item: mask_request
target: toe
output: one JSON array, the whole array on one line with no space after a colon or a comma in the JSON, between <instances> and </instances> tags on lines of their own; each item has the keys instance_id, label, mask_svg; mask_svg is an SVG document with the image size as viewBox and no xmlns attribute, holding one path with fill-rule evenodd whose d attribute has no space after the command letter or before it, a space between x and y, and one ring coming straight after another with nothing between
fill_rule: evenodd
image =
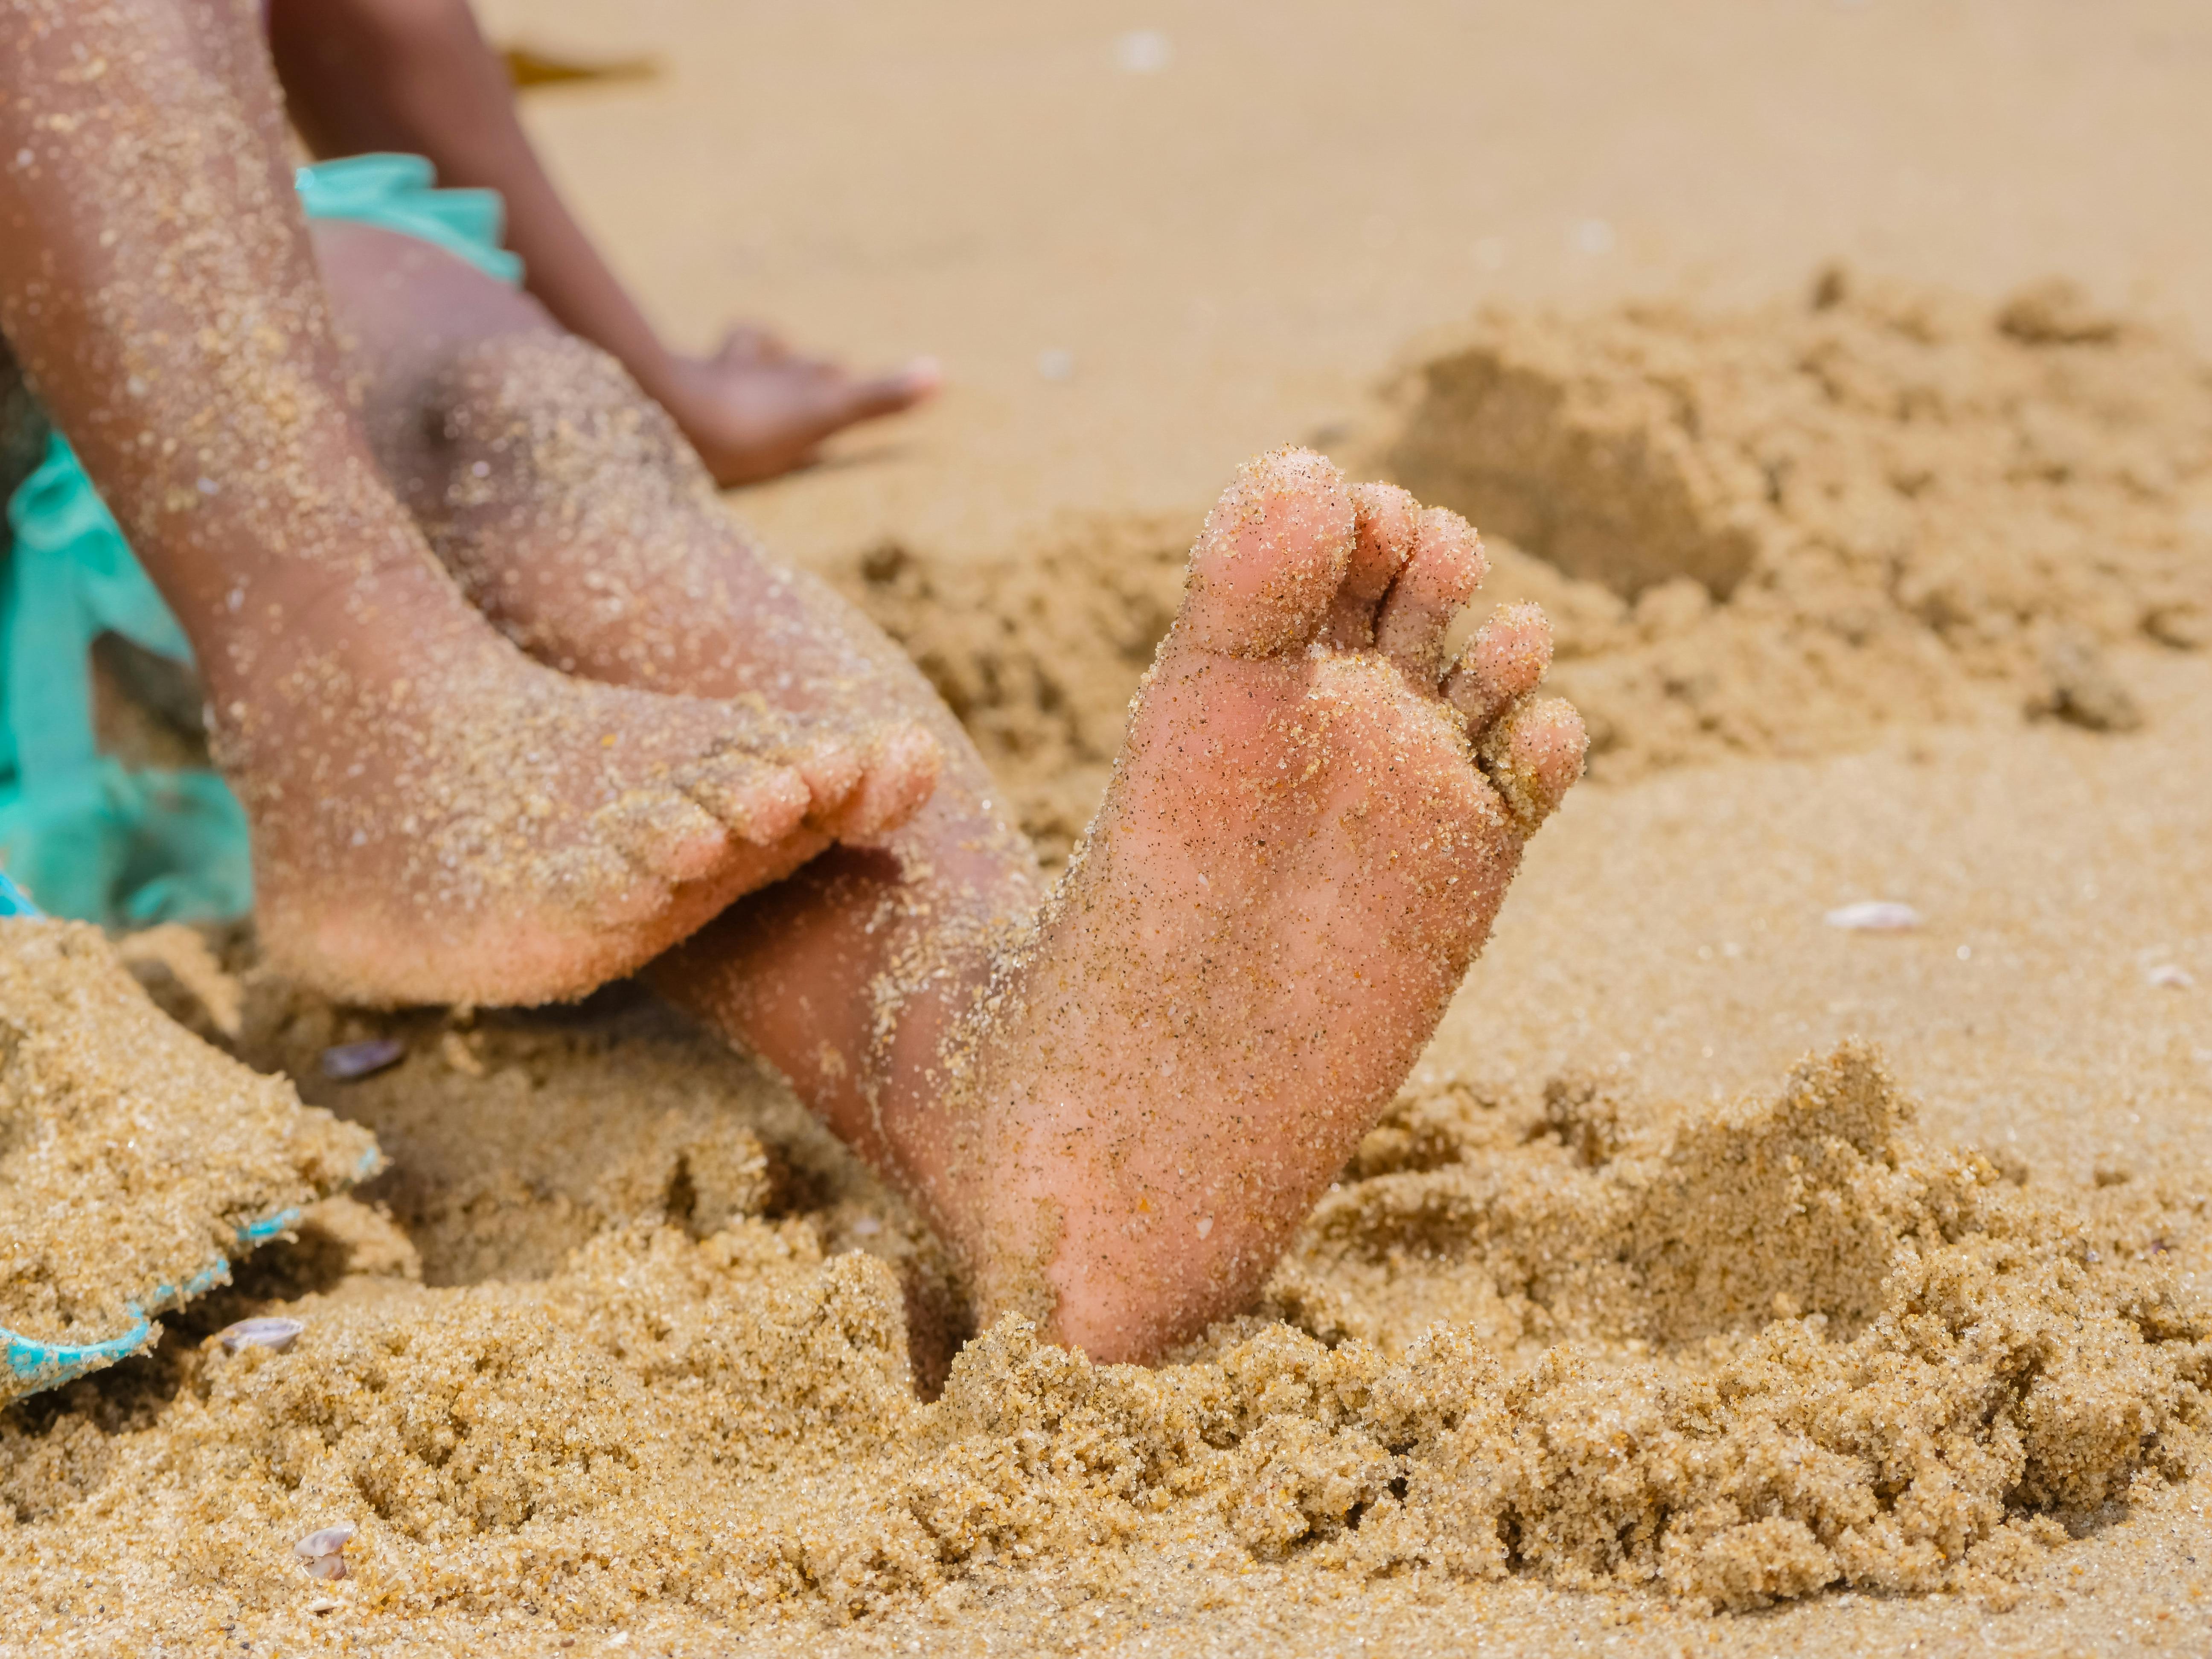
<instances>
[{"instance_id":1,"label":"toe","mask_svg":"<svg viewBox=\"0 0 2212 1659\"><path fill-rule=\"evenodd\" d=\"M942 385L942 371L935 359L921 356L895 373L851 382L844 390L838 422L839 426L903 411L932 396Z\"/></svg>"},{"instance_id":2,"label":"toe","mask_svg":"<svg viewBox=\"0 0 2212 1659\"><path fill-rule=\"evenodd\" d=\"M1582 719L1571 704L1556 698L1530 698L1509 709L1486 734L1477 748L1478 764L1501 793L1523 835L1533 834L1559 803L1582 772L1588 744Z\"/></svg>"},{"instance_id":3,"label":"toe","mask_svg":"<svg viewBox=\"0 0 2212 1659\"><path fill-rule=\"evenodd\" d=\"M866 842L879 838L907 823L933 793L943 765L943 751L934 738L918 725L906 725L885 733L866 761L860 780L827 822L818 826L842 842Z\"/></svg>"},{"instance_id":4,"label":"toe","mask_svg":"<svg viewBox=\"0 0 2212 1659\"><path fill-rule=\"evenodd\" d=\"M1352 501L1340 474L1329 462L1309 451L1284 448L1247 464L1211 512L1192 556L1188 586L1178 629L1186 642L1205 651L1247 658L1274 655L1301 647L1315 639L1349 568L1354 541Z\"/></svg>"},{"instance_id":5,"label":"toe","mask_svg":"<svg viewBox=\"0 0 2212 1659\"><path fill-rule=\"evenodd\" d=\"M1446 683L1446 696L1468 717L1471 730L1480 732L1516 701L1534 690L1551 663L1553 642L1549 623L1540 607L1532 603L1502 605L1474 636Z\"/></svg>"},{"instance_id":6,"label":"toe","mask_svg":"<svg viewBox=\"0 0 2212 1659\"><path fill-rule=\"evenodd\" d=\"M593 819L597 828L643 872L677 884L698 879L714 872L730 854L732 843L729 831L708 811L674 789L636 789L601 808Z\"/></svg>"},{"instance_id":7,"label":"toe","mask_svg":"<svg viewBox=\"0 0 2212 1659\"><path fill-rule=\"evenodd\" d=\"M1419 506L1407 491L1388 484L1364 483L1351 487L1355 520L1355 541L1349 569L1334 599L1324 636L1329 644L1346 649L1364 649L1373 645L1376 610L1403 568L1415 544L1419 519Z\"/></svg>"},{"instance_id":8,"label":"toe","mask_svg":"<svg viewBox=\"0 0 2212 1659\"><path fill-rule=\"evenodd\" d=\"M827 834L841 821L846 808L858 793L866 773L866 754L864 744L840 738L819 737L801 747L790 761L809 785L811 800L805 820L810 827Z\"/></svg>"},{"instance_id":9,"label":"toe","mask_svg":"<svg viewBox=\"0 0 2212 1659\"><path fill-rule=\"evenodd\" d=\"M1375 645L1418 684L1434 689L1442 676L1445 633L1455 616L1480 585L1487 570L1478 535L1464 520L1445 509L1430 508L1421 513L1413 552L1382 605L1375 632Z\"/></svg>"},{"instance_id":10,"label":"toe","mask_svg":"<svg viewBox=\"0 0 2212 1659\"><path fill-rule=\"evenodd\" d=\"M775 845L801 828L811 806L811 790L799 769L743 754L730 754L712 758L687 771L679 781L684 794L740 840L761 848Z\"/></svg>"}]
</instances>

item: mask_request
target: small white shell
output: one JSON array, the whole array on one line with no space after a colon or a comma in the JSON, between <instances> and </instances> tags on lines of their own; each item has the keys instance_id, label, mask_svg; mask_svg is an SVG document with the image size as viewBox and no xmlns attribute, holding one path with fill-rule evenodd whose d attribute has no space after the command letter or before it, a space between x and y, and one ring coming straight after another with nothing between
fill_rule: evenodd
<instances>
[{"instance_id":1,"label":"small white shell","mask_svg":"<svg viewBox=\"0 0 2212 1659\"><path fill-rule=\"evenodd\" d=\"M356 1080L392 1066L407 1055L407 1045L398 1038L381 1036L333 1046L323 1051L319 1063L325 1076L341 1081Z\"/></svg>"},{"instance_id":2,"label":"small white shell","mask_svg":"<svg viewBox=\"0 0 2212 1659\"><path fill-rule=\"evenodd\" d=\"M325 1581L343 1579L348 1575L343 1550L357 1532L351 1522L341 1522L313 1532L294 1545L294 1554L304 1562L312 1577Z\"/></svg>"},{"instance_id":3,"label":"small white shell","mask_svg":"<svg viewBox=\"0 0 2212 1659\"><path fill-rule=\"evenodd\" d=\"M2162 963L2148 969L2145 976L2151 986L2163 988L2188 988L2195 985L2194 978L2186 969L2175 963Z\"/></svg>"},{"instance_id":4,"label":"small white shell","mask_svg":"<svg viewBox=\"0 0 2212 1659\"><path fill-rule=\"evenodd\" d=\"M1911 906L1894 901L1863 901L1827 911L1824 919L1828 926L1849 931L1904 931L1919 927L1923 918Z\"/></svg>"},{"instance_id":5,"label":"small white shell","mask_svg":"<svg viewBox=\"0 0 2212 1659\"><path fill-rule=\"evenodd\" d=\"M218 1333L218 1340L227 1352L234 1354L247 1347L264 1347L279 1354L289 1351L306 1328L304 1322L296 1319L277 1316L264 1316L237 1322Z\"/></svg>"}]
</instances>

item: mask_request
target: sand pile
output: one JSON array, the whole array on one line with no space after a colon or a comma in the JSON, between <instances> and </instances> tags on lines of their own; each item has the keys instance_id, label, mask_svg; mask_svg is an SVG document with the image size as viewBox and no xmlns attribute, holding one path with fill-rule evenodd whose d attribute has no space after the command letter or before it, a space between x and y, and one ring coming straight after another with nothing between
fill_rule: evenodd
<instances>
[{"instance_id":1,"label":"sand pile","mask_svg":"<svg viewBox=\"0 0 2212 1659\"><path fill-rule=\"evenodd\" d=\"M1553 684L1590 720L1596 773L1613 777L1726 753L1804 755L1861 745L1887 725L2003 713L2124 731L2140 714L2106 648L2127 641L2200 651L2212 636L2212 370L2184 342L2141 318L2101 314L2061 282L2031 288L2002 305L1829 271L1809 299L1722 314L1646 303L1586 318L1501 309L1417 352L1382 433L1339 456L1356 476L1388 477L1468 516L1484 533L1495 568L1478 608L1510 599L1541 601L1559 636ZM1176 609L1184 553L1203 513L1182 517L1072 521L1014 559L952 561L885 542L831 574L918 660L1014 792L1031 834L1057 858L1086 823L1119 742L1125 705Z\"/></svg>"},{"instance_id":2,"label":"sand pile","mask_svg":"<svg viewBox=\"0 0 2212 1659\"><path fill-rule=\"evenodd\" d=\"M0 1328L42 1343L91 1344L117 1338L197 1281L222 1277L225 1258L241 1253L240 1234L338 1189L374 1162L369 1134L301 1103L289 1084L252 1072L163 1017L95 927L20 919L0 923ZM12 1397L40 1378L0 1367L0 1401ZM178 956L187 977L213 963Z\"/></svg>"},{"instance_id":3,"label":"sand pile","mask_svg":"<svg viewBox=\"0 0 2212 1659\"><path fill-rule=\"evenodd\" d=\"M2027 289L1995 309L1945 291L1871 282L1832 269L1803 302L1712 315L1674 304L1634 305L1591 318L1497 312L1423 352L1401 388L1402 424L1382 447L1380 466L1420 496L1466 513L1490 536L1540 562L1503 557L1507 581L1545 599L1560 625L1560 689L1591 717L1594 748L1616 772L1728 751L1802 753L1858 743L1882 723L1960 714L1984 691L2027 712L2124 730L2138 716L2100 650L2130 640L2200 650L2212 639L2212 371L2179 338L2142 320L2101 313L2062 281Z\"/></svg>"},{"instance_id":4,"label":"sand pile","mask_svg":"<svg viewBox=\"0 0 2212 1659\"><path fill-rule=\"evenodd\" d=\"M1563 1079L1538 1100L1489 1102L1456 1081L1401 1102L1316 1215L1261 1311L1159 1370L1090 1365L1008 1321L965 1348L933 1404L915 1397L898 1251L829 1253L824 1242L909 1225L835 1167L781 1217L743 1213L706 1232L644 1188L546 1278L528 1224L509 1230L520 1277L428 1289L400 1228L349 1200L326 1207L158 1354L0 1415L0 1571L20 1618L110 1613L135 1639L292 1628L311 1592L415 1621L514 1616L590 1629L658 1607L722 1626L913 1608L948 1589L1071 1574L1097 1589L1174 1561L1232 1573L1239 1564L1300 1561L1346 1585L1408 1571L1650 1586L1693 1605L1745 1607L1841 1583L1905 1591L1970 1587L1994 1598L2075 1528L2185 1474L2199 1450L2212 1322L2178 1286L2173 1267L2197 1247L2202 1202L2139 1188L2060 1194L1912 1135L1910 1108L1870 1054L1851 1048L1801 1069L1776 1098L1682 1113ZM526 1024L504 1033L488 1066L447 1066L447 1101L525 1087L495 1083L585 1039ZM191 1340L242 1312L277 1308L308 1326L288 1354ZM342 1521L359 1527L342 1586L307 1580L289 1552L298 1537ZM757 1138L778 1109L757 1083L722 1139ZM669 1137L647 1121L627 1146L613 1112L597 1127L615 1164ZM686 1045L641 1030L625 1042L648 1076ZM429 1160L410 1203L437 1211L436 1186L465 1173ZM774 1203L766 1181L725 1190L731 1205ZM763 1156L796 1169L819 1153L802 1144ZM496 1228L469 1260L495 1269ZM187 1599L132 1593L189 1584Z\"/></svg>"}]
</instances>

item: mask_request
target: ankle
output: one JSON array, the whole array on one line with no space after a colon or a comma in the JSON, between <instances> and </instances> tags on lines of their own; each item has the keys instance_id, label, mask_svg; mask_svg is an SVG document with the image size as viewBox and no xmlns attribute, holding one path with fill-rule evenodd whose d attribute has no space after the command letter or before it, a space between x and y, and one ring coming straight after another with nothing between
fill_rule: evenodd
<instances>
[{"instance_id":1,"label":"ankle","mask_svg":"<svg viewBox=\"0 0 2212 1659\"><path fill-rule=\"evenodd\" d=\"M357 627L376 607L361 601L378 589L411 598L435 575L428 544L362 449L349 440L320 457L309 446L283 465L262 473L239 469L166 489L160 507L134 515L133 550L176 615L211 678L240 638L329 635Z\"/></svg>"}]
</instances>

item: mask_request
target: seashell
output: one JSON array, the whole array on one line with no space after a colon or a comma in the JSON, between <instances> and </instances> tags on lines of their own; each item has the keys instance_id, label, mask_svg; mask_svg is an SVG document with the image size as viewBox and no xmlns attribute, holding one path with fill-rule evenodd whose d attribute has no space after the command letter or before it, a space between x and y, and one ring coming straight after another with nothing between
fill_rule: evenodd
<instances>
[{"instance_id":1,"label":"seashell","mask_svg":"<svg viewBox=\"0 0 2212 1659\"><path fill-rule=\"evenodd\" d=\"M1890 901L1863 901L1827 911L1823 918L1828 926L1849 931L1905 931L1918 927L1923 921L1920 914L1908 904Z\"/></svg>"},{"instance_id":2,"label":"seashell","mask_svg":"<svg viewBox=\"0 0 2212 1659\"><path fill-rule=\"evenodd\" d=\"M343 1550L357 1532L351 1522L341 1522L312 1533L295 1544L294 1553L306 1565L307 1571L316 1578L327 1581L341 1580L348 1575Z\"/></svg>"},{"instance_id":3,"label":"seashell","mask_svg":"<svg viewBox=\"0 0 2212 1659\"><path fill-rule=\"evenodd\" d=\"M2168 963L2152 967L2146 970L2147 981L2154 988L2190 988L2195 984L2194 976L2179 964Z\"/></svg>"},{"instance_id":4,"label":"seashell","mask_svg":"<svg viewBox=\"0 0 2212 1659\"><path fill-rule=\"evenodd\" d=\"M307 1327L298 1319L277 1316L248 1318L230 1325L218 1334L218 1340L227 1352L234 1354L246 1348L255 1347L265 1348L280 1354L289 1351Z\"/></svg>"},{"instance_id":5,"label":"seashell","mask_svg":"<svg viewBox=\"0 0 2212 1659\"><path fill-rule=\"evenodd\" d=\"M408 1048L402 1040L386 1036L336 1045L323 1051L319 1063L325 1076L336 1080L356 1080L387 1068L404 1057Z\"/></svg>"}]
</instances>

